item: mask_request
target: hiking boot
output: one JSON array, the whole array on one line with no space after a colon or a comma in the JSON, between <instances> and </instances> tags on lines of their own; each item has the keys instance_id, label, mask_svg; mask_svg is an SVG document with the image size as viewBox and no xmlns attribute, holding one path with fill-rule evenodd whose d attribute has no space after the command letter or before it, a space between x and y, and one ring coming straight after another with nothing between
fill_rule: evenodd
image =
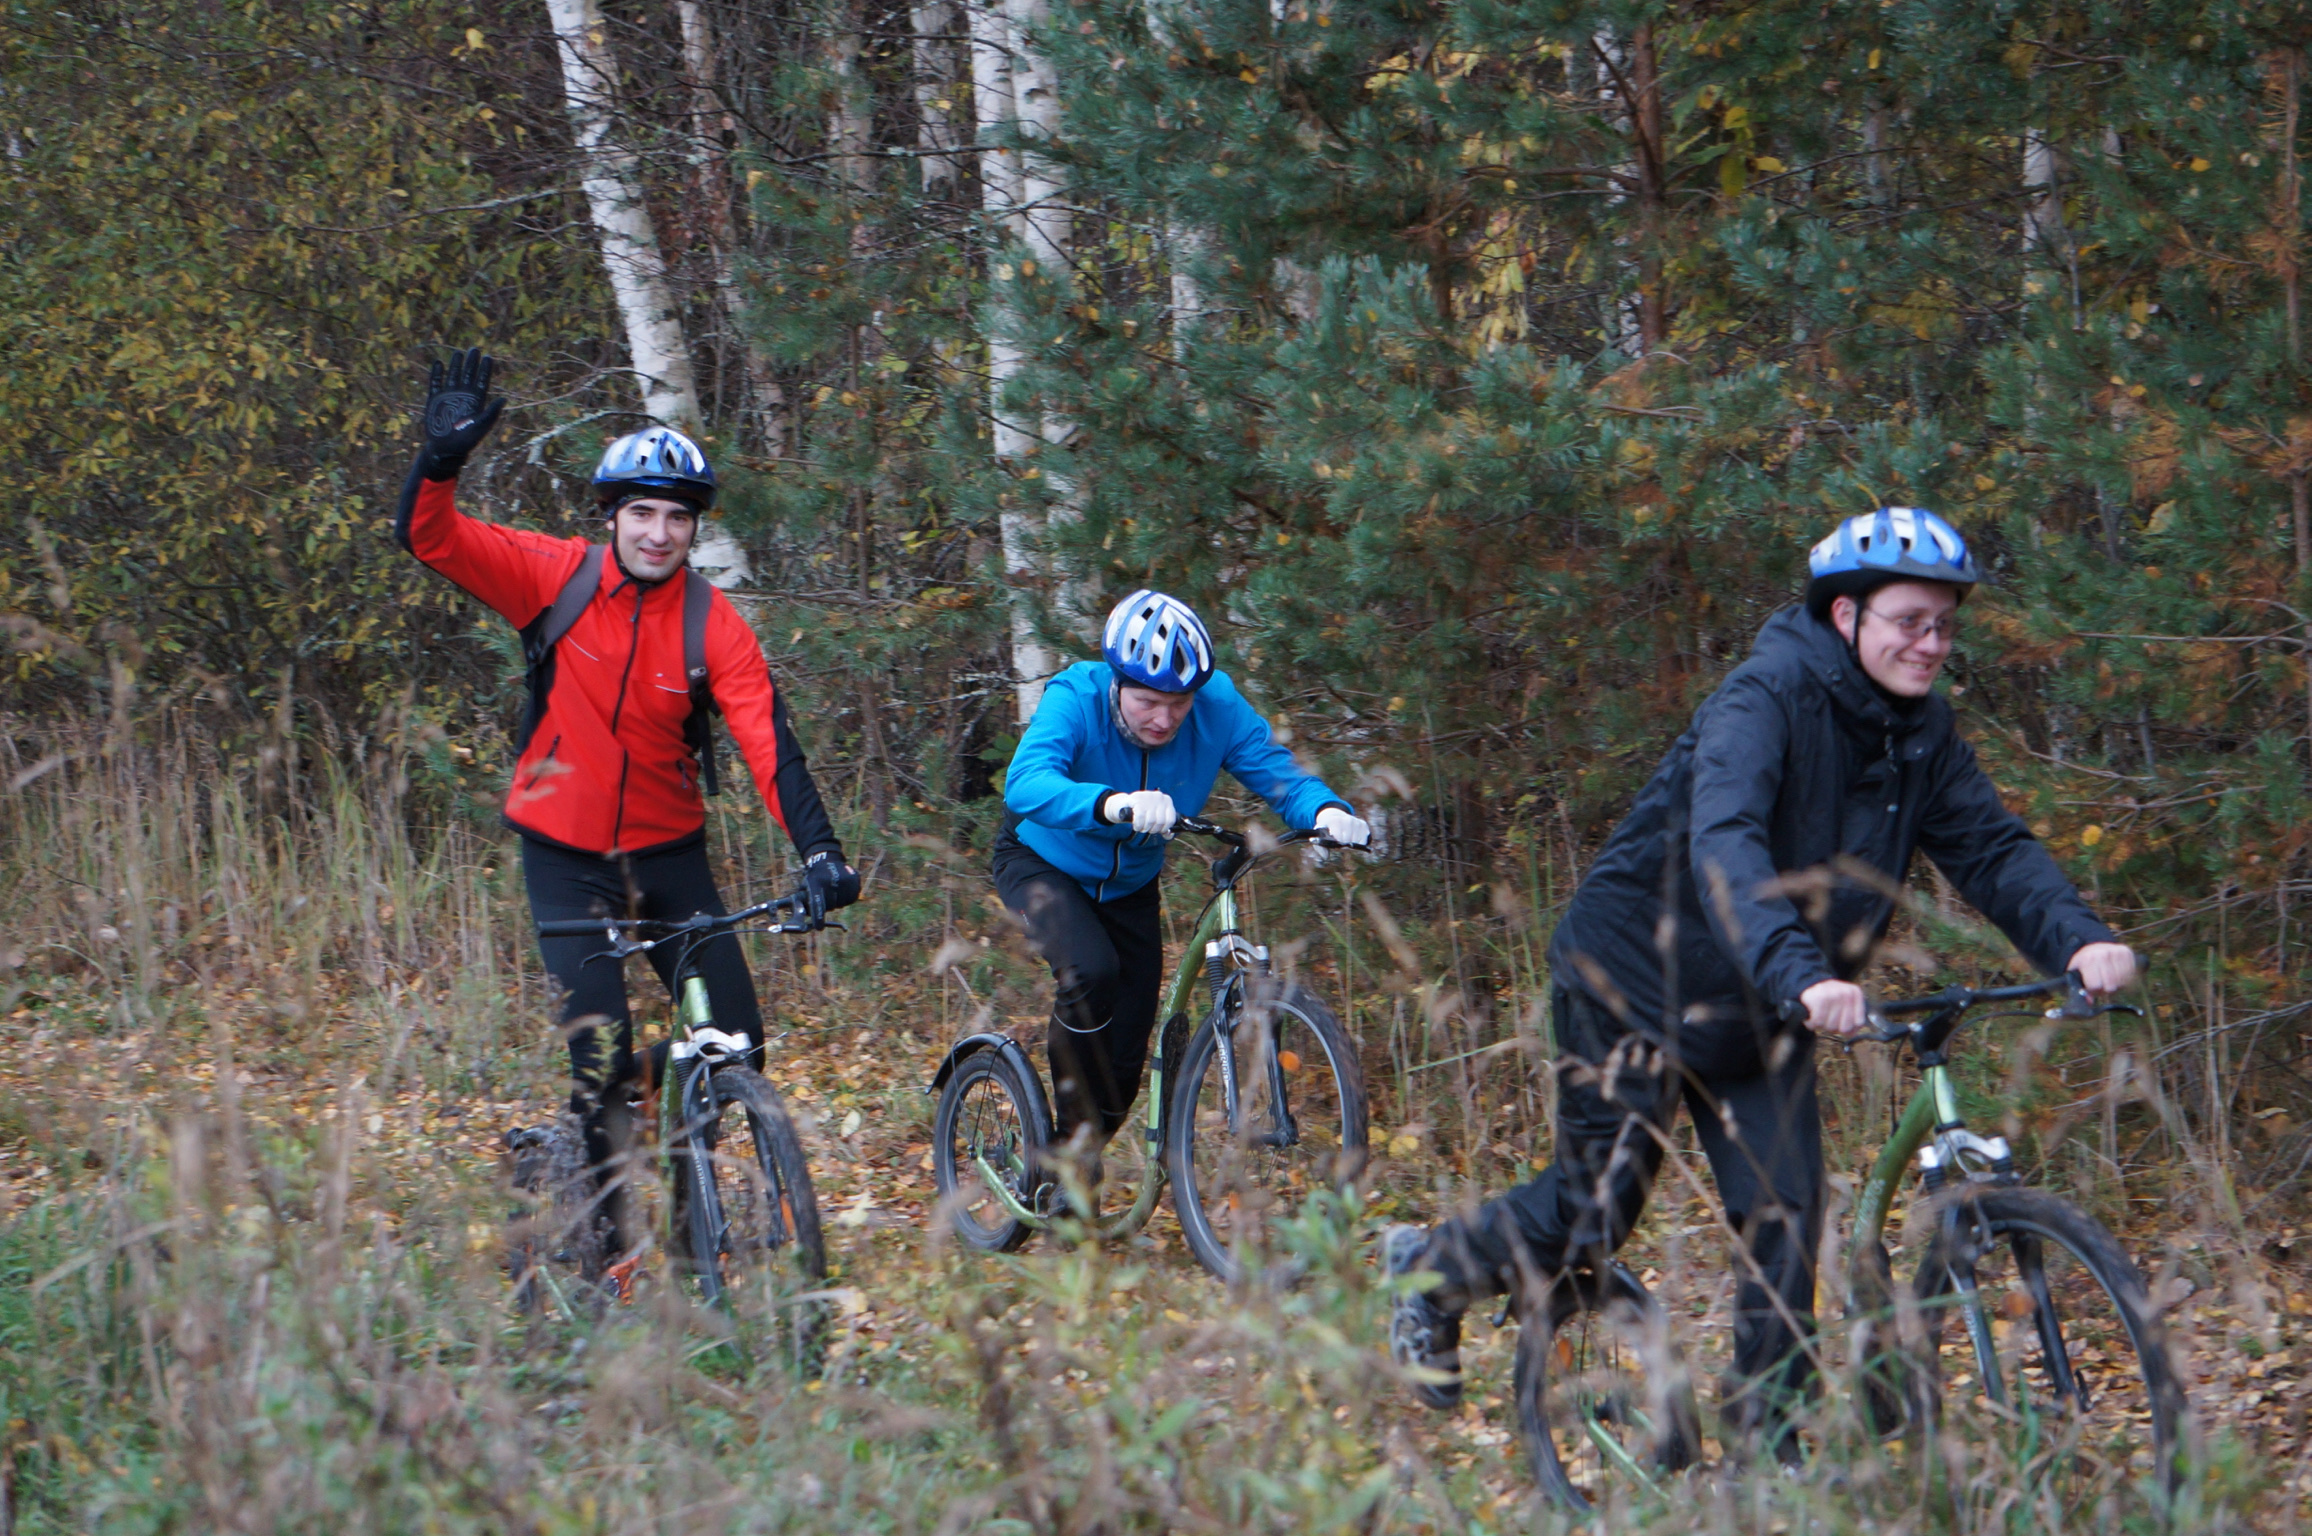
<instances>
[{"instance_id":1,"label":"hiking boot","mask_svg":"<svg viewBox=\"0 0 2312 1536\"><path fill-rule=\"evenodd\" d=\"M1104 1179L1104 1165L1100 1156L1096 1153L1074 1162L1071 1168L1053 1171L1039 1188L1034 1203L1037 1214L1051 1221L1074 1218L1097 1223L1101 1216L1101 1190ZM1080 1211L1069 1191L1071 1182L1080 1190L1088 1209Z\"/></svg>"},{"instance_id":2,"label":"hiking boot","mask_svg":"<svg viewBox=\"0 0 2312 1536\"><path fill-rule=\"evenodd\" d=\"M1390 1326L1391 1357L1400 1367L1437 1374L1450 1379L1414 1380L1413 1393L1424 1405L1444 1412L1459 1408L1463 1392L1460 1355L1461 1319L1458 1311L1449 1312L1434 1301L1435 1287L1425 1290L1400 1290L1393 1299ZM1422 1261L1429 1243L1426 1230L1410 1225L1397 1225L1384 1234L1383 1251L1385 1270L1391 1279L1425 1272Z\"/></svg>"}]
</instances>

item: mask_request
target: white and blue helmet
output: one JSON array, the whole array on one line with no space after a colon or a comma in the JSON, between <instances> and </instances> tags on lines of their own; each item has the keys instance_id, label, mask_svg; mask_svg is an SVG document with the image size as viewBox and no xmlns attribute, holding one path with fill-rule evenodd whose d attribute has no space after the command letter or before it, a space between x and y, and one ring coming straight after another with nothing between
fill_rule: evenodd
<instances>
[{"instance_id":1,"label":"white and blue helmet","mask_svg":"<svg viewBox=\"0 0 2312 1536\"><path fill-rule=\"evenodd\" d=\"M653 427L618 438L606 449L592 480L598 502L606 514L627 501L648 497L667 497L681 502L702 513L714 502L717 490L716 475L701 448L684 433L667 427Z\"/></svg>"},{"instance_id":2,"label":"white and blue helmet","mask_svg":"<svg viewBox=\"0 0 2312 1536\"><path fill-rule=\"evenodd\" d=\"M1907 580L1946 583L1960 588L1960 598L1983 578L1961 534L1940 516L1926 509L1894 506L1851 517L1813 547L1809 555L1810 579L1806 594L1806 606L1818 617L1826 616L1838 596L1862 597L1888 583Z\"/></svg>"},{"instance_id":3,"label":"white and blue helmet","mask_svg":"<svg viewBox=\"0 0 2312 1536\"><path fill-rule=\"evenodd\" d=\"M1149 588L1130 594L1110 612L1103 635L1103 654L1119 681L1169 693L1189 692L1203 687L1215 670L1211 637L1192 609L1177 599Z\"/></svg>"}]
</instances>

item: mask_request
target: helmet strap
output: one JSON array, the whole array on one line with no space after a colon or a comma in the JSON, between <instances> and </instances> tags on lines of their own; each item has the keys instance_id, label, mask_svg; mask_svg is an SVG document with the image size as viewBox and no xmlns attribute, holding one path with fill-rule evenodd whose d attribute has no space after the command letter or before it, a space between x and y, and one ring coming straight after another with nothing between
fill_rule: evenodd
<instances>
[{"instance_id":1,"label":"helmet strap","mask_svg":"<svg viewBox=\"0 0 2312 1536\"><path fill-rule=\"evenodd\" d=\"M1832 610L1829 616L1834 630L1839 636L1858 675L1868 681L1868 675L1861 662L1859 652L1859 634L1864 605L1868 598L1866 594L1840 594L1853 604L1852 630L1839 628L1835 615L1837 598L1833 599Z\"/></svg>"}]
</instances>

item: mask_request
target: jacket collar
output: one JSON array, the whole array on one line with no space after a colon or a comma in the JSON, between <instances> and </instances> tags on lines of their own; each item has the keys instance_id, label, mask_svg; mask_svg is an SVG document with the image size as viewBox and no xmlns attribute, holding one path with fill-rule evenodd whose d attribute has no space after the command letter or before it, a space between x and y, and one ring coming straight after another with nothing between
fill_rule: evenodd
<instances>
[{"instance_id":1,"label":"jacket collar","mask_svg":"<svg viewBox=\"0 0 2312 1536\"><path fill-rule=\"evenodd\" d=\"M1874 738L1907 738L1946 727L1951 709L1940 693L1929 695L1916 710L1897 712L1870 682L1844 640L1827 621L1814 618L1801 604L1779 610L1761 630L1752 653L1758 659L1801 667L1814 678L1828 696L1843 728Z\"/></svg>"}]
</instances>

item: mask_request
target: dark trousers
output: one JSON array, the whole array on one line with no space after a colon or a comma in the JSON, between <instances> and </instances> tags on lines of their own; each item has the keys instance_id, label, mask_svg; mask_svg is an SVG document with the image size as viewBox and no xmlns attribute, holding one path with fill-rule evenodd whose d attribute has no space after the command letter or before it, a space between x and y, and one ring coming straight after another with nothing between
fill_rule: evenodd
<instances>
[{"instance_id":1,"label":"dark trousers","mask_svg":"<svg viewBox=\"0 0 2312 1536\"><path fill-rule=\"evenodd\" d=\"M1032 946L1052 970L1057 991L1045 1046L1054 1089L1055 1139L1064 1143L1080 1125L1089 1127L1095 1146L1104 1145L1125 1123L1138 1092L1159 999L1163 965L1159 880L1110 901L1096 901L1077 880L1054 867L1007 830L996 841L992 871L1001 900L1022 923Z\"/></svg>"},{"instance_id":2,"label":"dark trousers","mask_svg":"<svg viewBox=\"0 0 2312 1536\"><path fill-rule=\"evenodd\" d=\"M1823 1153L1812 1036L1803 1032L1758 1035L1748 1024L1730 1021L1680 1030L1675 1053L1627 1028L1587 995L1561 987L1552 992L1553 1027L1559 1049L1558 1135L1554 1163L1539 1177L1435 1229L1427 1261L1446 1278L1437 1299L1453 1310L1508 1289L1522 1265L1544 1276L1578 1263L1598 1264L1622 1245L1642 1212L1681 1101L1689 1107L1729 1218L1747 1248L1736 1294L1735 1366L1755 1391L1737 1415L1759 1425L1775 1419L1811 1384L1812 1365L1802 1346L1813 1336L1814 1263L1823 1223Z\"/></svg>"},{"instance_id":3,"label":"dark trousers","mask_svg":"<svg viewBox=\"0 0 2312 1536\"><path fill-rule=\"evenodd\" d=\"M621 916L673 920L728 911L713 880L704 839L644 855L603 858L523 838L523 870L532 913L536 920ZM567 995L562 1014L575 1082L597 1095L633 1072L633 1025L622 963L605 959L586 962L606 948L603 936L543 938L540 942L547 973ZM763 1025L753 981L737 937L725 933L692 950L687 968L704 979L717 1027L744 1034L755 1046L758 1066ZM649 952L653 967L671 990L679 956L672 945Z\"/></svg>"}]
</instances>

